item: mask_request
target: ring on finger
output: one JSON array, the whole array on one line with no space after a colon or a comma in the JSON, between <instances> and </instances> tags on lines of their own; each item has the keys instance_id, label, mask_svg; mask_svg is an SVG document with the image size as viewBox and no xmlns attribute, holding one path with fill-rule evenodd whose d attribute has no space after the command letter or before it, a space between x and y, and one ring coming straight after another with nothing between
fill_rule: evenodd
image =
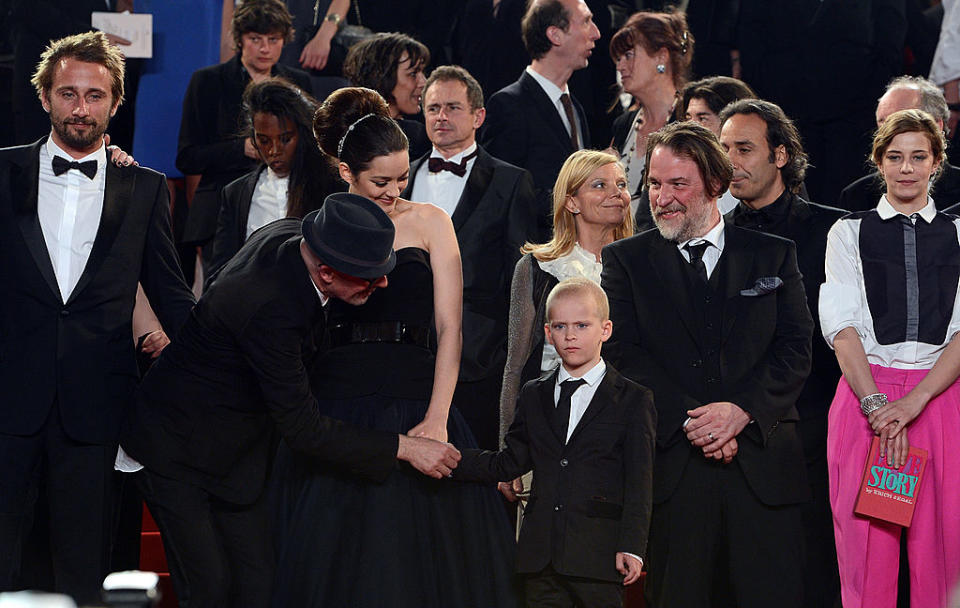
<instances>
[{"instance_id":1,"label":"ring on finger","mask_svg":"<svg viewBox=\"0 0 960 608\"><path fill-rule=\"evenodd\" d=\"M710 432L709 431L708 436L711 442L715 441L715 438L712 432Z\"/></svg>"}]
</instances>

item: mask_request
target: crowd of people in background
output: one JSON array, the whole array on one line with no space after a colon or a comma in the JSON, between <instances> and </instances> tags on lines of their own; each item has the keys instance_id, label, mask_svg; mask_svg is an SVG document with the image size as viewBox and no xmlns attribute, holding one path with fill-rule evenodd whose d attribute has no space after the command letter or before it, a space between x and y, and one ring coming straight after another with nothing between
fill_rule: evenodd
<instances>
[{"instance_id":1,"label":"crowd of people in background","mask_svg":"<svg viewBox=\"0 0 960 608\"><path fill-rule=\"evenodd\" d=\"M137 79L155 66L121 55L128 41L91 29L90 12L140 10L133 0L14 1L3 15L13 52L12 147L0 149L0 277L9 288L0 310L0 591L41 587L95 603L107 572L135 568L141 499L159 525L176 595L181 606L622 606L624 586L641 579L648 606L960 607L960 521L951 515L960 470L948 440L960 426L960 169L949 163L960 121L960 5L922 0L475 0L440 2L365 0L244 0L223 2L222 62L190 68L178 124L167 124L181 180L141 167L133 156ZM929 454L910 527L854 513L873 440L891 467L902 467L916 446Z\"/></svg>"}]
</instances>

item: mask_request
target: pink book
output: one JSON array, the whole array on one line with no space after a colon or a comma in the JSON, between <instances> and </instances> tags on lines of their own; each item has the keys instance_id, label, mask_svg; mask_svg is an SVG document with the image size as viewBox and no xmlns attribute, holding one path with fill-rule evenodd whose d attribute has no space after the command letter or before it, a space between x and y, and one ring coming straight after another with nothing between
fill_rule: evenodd
<instances>
[{"instance_id":1,"label":"pink book","mask_svg":"<svg viewBox=\"0 0 960 608\"><path fill-rule=\"evenodd\" d=\"M928 455L927 450L910 446L906 461L902 467L896 468L888 466L887 458L879 456L879 437L874 436L866 463L863 477L854 510L856 514L888 521L908 528L911 523L920 486L924 473Z\"/></svg>"}]
</instances>

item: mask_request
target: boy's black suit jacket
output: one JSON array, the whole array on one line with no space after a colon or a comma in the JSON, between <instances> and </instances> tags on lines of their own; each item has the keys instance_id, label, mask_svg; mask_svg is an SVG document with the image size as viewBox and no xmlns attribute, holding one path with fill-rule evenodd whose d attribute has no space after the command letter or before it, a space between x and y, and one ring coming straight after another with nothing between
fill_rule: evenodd
<instances>
[{"instance_id":1,"label":"boy's black suit jacket","mask_svg":"<svg viewBox=\"0 0 960 608\"><path fill-rule=\"evenodd\" d=\"M558 371L526 383L519 396L516 416L505 438L505 448L499 452L464 450L455 478L488 481L508 481L533 469L534 479L520 534L517 566L519 573L537 573L549 565L560 574L609 581L622 580L615 566L616 552L629 552L642 558L645 554L652 503L652 478L656 415L651 392L620 375L608 362L606 373L592 400L567 443L562 440L552 423L555 412L554 390Z\"/></svg>"}]
</instances>

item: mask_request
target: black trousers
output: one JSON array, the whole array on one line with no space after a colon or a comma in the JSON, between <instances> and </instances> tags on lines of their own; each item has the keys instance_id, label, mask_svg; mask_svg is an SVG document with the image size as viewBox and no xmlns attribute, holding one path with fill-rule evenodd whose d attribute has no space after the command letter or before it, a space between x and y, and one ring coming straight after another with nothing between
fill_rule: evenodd
<instances>
[{"instance_id":1,"label":"black trousers","mask_svg":"<svg viewBox=\"0 0 960 608\"><path fill-rule=\"evenodd\" d=\"M698 449L692 449L691 457L673 495L668 500L653 506L648 551L646 590L647 605L653 608L770 608L798 608L802 607L802 588L803 538L800 505L770 507L760 502L749 487L739 465L735 462L725 465L706 459Z\"/></svg>"},{"instance_id":2,"label":"black trousers","mask_svg":"<svg viewBox=\"0 0 960 608\"><path fill-rule=\"evenodd\" d=\"M0 434L0 555L0 592L21 588L22 559L25 549L31 555L51 560L51 568L36 564L31 565L45 572L52 570L53 580L46 583L31 579L30 585L70 595L79 603L98 602L103 579L109 573L110 553L118 495L117 480L113 467L117 449L116 445L86 444L73 439L63 430L58 404L54 403L47 421L38 433L28 436ZM49 534L49 547L27 547L34 524L45 527ZM36 513L37 498L42 489L45 496L46 512Z\"/></svg>"},{"instance_id":3,"label":"black trousers","mask_svg":"<svg viewBox=\"0 0 960 608\"><path fill-rule=\"evenodd\" d=\"M180 607L214 608L243 606L247 608L265 607L269 605L274 568L273 544L270 538L265 492L256 503L249 505L236 505L219 500L200 487L165 477L145 469L136 474L137 484L160 530L171 577Z\"/></svg>"},{"instance_id":4,"label":"black trousers","mask_svg":"<svg viewBox=\"0 0 960 608\"><path fill-rule=\"evenodd\" d=\"M549 565L541 572L526 576L524 580L524 591L528 608L621 608L623 604L623 585L617 582L603 581L595 579L562 575L557 572Z\"/></svg>"}]
</instances>

